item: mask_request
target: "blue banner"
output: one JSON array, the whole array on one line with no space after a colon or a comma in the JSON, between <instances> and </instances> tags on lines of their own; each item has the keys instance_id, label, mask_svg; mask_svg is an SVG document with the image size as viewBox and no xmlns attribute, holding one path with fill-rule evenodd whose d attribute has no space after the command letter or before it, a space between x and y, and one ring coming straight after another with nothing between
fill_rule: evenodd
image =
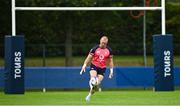
<instances>
[{"instance_id":1,"label":"blue banner","mask_svg":"<svg viewBox=\"0 0 180 106\"><path fill-rule=\"evenodd\" d=\"M68 88L72 89L77 88L87 88L88 90L89 84L88 86L89 78L89 67L87 68L87 72L80 76L79 73L81 69L81 67L25 67L25 88L28 89L44 89L42 88L56 89L60 88L64 89ZM101 86L103 89L106 88L146 88L150 87L150 88L154 87L154 68L152 67L114 67L114 77L111 79L108 78L109 73L109 69L106 70L105 76ZM175 67L174 70L174 83L176 87L180 87L180 67ZM4 68L0 67L0 88L4 88Z\"/></svg>"}]
</instances>

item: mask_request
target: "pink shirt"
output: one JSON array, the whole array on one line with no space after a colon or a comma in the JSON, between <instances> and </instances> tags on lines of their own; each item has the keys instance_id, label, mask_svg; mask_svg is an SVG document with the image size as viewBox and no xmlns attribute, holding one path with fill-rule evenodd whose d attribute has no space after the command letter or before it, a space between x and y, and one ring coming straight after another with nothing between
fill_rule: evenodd
<instances>
[{"instance_id":1,"label":"pink shirt","mask_svg":"<svg viewBox=\"0 0 180 106\"><path fill-rule=\"evenodd\" d=\"M93 64L98 67L101 68L106 68L106 63L108 59L112 54L112 52L111 48L108 47L104 48L100 48L98 44L97 46L96 46L90 50L90 54L93 56L92 63Z\"/></svg>"}]
</instances>

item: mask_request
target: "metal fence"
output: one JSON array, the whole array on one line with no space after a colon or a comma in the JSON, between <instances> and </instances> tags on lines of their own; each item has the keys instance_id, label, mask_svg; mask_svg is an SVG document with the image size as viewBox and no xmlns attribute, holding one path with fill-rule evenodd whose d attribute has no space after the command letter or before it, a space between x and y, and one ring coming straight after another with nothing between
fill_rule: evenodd
<instances>
[{"instance_id":1,"label":"metal fence","mask_svg":"<svg viewBox=\"0 0 180 106\"><path fill-rule=\"evenodd\" d=\"M40 65L38 66L47 66L47 64L54 64L52 63L56 61L47 61L47 58L52 58L56 59L56 57L62 57L63 60L65 56L65 44L28 44L26 45L25 46L25 59L30 58L35 59L31 61L34 61L39 62ZM137 55L142 56L142 59L148 57L143 57L143 46L139 44L125 44L121 45L117 44L110 44L111 49L112 47L113 53L114 54L119 56L132 55ZM95 44L73 44L72 47L72 55L74 56L85 57L93 46L97 45ZM0 61L1 66L5 65L4 64L3 62L4 54L4 45L0 45L0 57L2 61ZM153 55L153 49L152 45L148 44L147 43L146 51L147 55ZM174 44L174 55L179 55L180 53L180 44ZM57 65L60 66L64 66L65 63L60 64L62 65ZM31 64L36 64L37 63L33 63ZM29 62L28 60L27 62ZM32 65L34 66L36 65Z\"/></svg>"},{"instance_id":2,"label":"metal fence","mask_svg":"<svg viewBox=\"0 0 180 106\"><path fill-rule=\"evenodd\" d=\"M40 57L44 55L49 56L65 56L65 44L28 44L26 45L25 46L25 56L28 57ZM127 44L122 45L116 44L110 44L110 46L112 49L114 54L117 55L119 54L124 55L141 55L143 52L143 46L139 44L128 44L128 47ZM75 56L80 56L85 55L89 52L92 47L96 45L97 44L73 44L72 47L72 54ZM0 57L4 57L4 45L0 45ZM147 50L148 55L149 54L152 54L152 48L150 45Z\"/></svg>"}]
</instances>

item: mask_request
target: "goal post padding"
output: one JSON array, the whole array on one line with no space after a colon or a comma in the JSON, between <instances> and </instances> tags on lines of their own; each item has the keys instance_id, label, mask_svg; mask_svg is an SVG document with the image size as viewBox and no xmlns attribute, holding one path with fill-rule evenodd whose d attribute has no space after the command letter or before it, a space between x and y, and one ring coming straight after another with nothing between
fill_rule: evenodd
<instances>
[{"instance_id":1,"label":"goal post padding","mask_svg":"<svg viewBox=\"0 0 180 106\"><path fill-rule=\"evenodd\" d=\"M173 70L174 72L173 63L173 36L169 34L165 35L154 35L153 38L154 57L154 83L155 91L174 91L174 75Z\"/></svg>"},{"instance_id":2,"label":"goal post padding","mask_svg":"<svg viewBox=\"0 0 180 106\"><path fill-rule=\"evenodd\" d=\"M22 36L5 36L5 86L4 90L5 94L24 94L24 37Z\"/></svg>"}]
</instances>

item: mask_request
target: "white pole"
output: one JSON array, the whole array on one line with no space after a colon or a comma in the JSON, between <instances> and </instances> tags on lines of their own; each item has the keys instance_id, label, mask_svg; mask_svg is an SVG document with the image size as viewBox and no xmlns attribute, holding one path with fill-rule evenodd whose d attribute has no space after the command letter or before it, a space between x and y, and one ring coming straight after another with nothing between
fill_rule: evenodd
<instances>
[{"instance_id":1,"label":"white pole","mask_svg":"<svg viewBox=\"0 0 180 106\"><path fill-rule=\"evenodd\" d=\"M16 36L16 14L15 11L16 13L15 8L15 0L10 1L12 2L12 36Z\"/></svg>"},{"instance_id":2,"label":"white pole","mask_svg":"<svg viewBox=\"0 0 180 106\"><path fill-rule=\"evenodd\" d=\"M162 24L161 29L162 27L162 35L165 35L166 34L166 30L165 19L166 19L165 14L165 0L161 0L161 8L162 6L161 15L161 19L162 23L160 24Z\"/></svg>"},{"instance_id":3,"label":"white pole","mask_svg":"<svg viewBox=\"0 0 180 106\"><path fill-rule=\"evenodd\" d=\"M34 10L39 11L105 11L120 10L162 10L162 7L17 7L14 9L21 11L26 11L24 10L28 11L26 10L32 11L36 11Z\"/></svg>"}]
</instances>

